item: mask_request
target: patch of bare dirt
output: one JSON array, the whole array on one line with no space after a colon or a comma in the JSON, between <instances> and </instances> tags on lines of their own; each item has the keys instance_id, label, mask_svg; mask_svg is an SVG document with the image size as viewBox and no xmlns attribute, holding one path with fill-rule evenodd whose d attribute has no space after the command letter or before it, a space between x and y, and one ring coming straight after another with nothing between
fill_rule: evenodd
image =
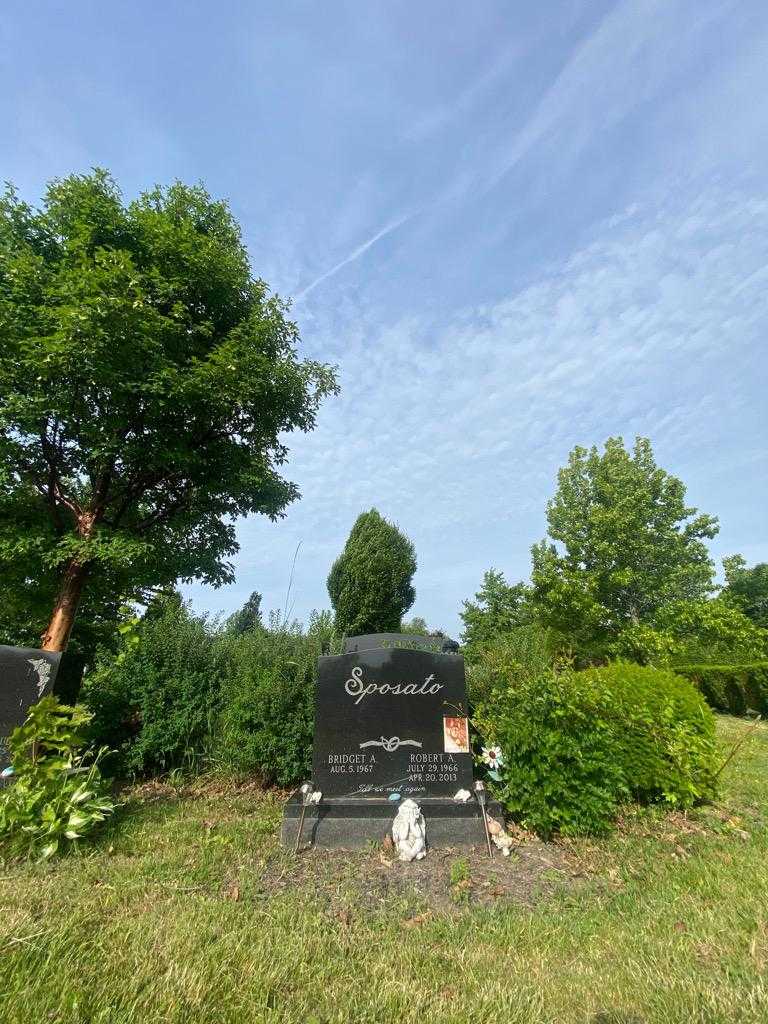
<instances>
[{"instance_id":1,"label":"patch of bare dirt","mask_svg":"<svg viewBox=\"0 0 768 1024\"><path fill-rule=\"evenodd\" d=\"M415 928L434 912L460 913L470 907L510 904L531 906L555 887L577 886L582 875L573 865L565 849L556 844L545 843L526 833L520 833L517 844L509 858L494 849L493 857L489 857L485 846L430 849L425 859L411 863L400 863L389 845L384 845L353 851L306 848L296 857L286 853L277 864L274 860L261 879L265 896L300 888L325 902L331 912L342 917L358 910L367 912L396 904L412 909L404 924Z\"/></svg>"}]
</instances>

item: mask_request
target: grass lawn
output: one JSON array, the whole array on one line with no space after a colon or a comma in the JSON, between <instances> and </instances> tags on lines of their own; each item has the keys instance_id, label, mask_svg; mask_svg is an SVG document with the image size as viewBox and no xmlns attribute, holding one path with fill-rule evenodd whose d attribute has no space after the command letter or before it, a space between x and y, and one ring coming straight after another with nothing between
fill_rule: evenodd
<instances>
[{"instance_id":1,"label":"grass lawn","mask_svg":"<svg viewBox=\"0 0 768 1024\"><path fill-rule=\"evenodd\" d=\"M6 865L0 879L0 1021L4 1024L163 1022L445 1022L638 1024L646 1022L767 1022L768 1011L768 726L761 725L724 775L722 802L687 814L630 813L610 839L545 844L522 838L517 855L488 865L480 853L433 851L422 865L392 864L378 848L350 855L311 851L296 860L277 845L280 801L253 788L208 784L179 792L159 785L134 790L110 831L81 854L49 865ZM725 745L745 729L744 722L723 717L718 725Z\"/></svg>"}]
</instances>

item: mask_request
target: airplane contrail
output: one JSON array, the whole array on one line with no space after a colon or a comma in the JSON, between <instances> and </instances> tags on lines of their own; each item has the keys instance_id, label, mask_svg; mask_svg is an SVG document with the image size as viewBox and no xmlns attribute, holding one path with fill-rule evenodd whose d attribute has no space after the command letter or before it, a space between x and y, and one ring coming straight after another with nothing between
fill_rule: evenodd
<instances>
[{"instance_id":1,"label":"airplane contrail","mask_svg":"<svg viewBox=\"0 0 768 1024\"><path fill-rule=\"evenodd\" d=\"M294 297L294 303L300 301L320 284L357 259L378 241L399 227L414 215L409 213L388 224L366 241L353 250L351 254L318 277Z\"/></svg>"}]
</instances>

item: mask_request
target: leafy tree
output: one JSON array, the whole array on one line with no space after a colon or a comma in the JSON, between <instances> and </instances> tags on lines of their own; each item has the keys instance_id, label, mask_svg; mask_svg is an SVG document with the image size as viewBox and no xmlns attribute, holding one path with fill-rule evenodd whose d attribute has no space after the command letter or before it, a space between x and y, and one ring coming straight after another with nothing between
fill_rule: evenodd
<instances>
[{"instance_id":1,"label":"leafy tree","mask_svg":"<svg viewBox=\"0 0 768 1024\"><path fill-rule=\"evenodd\" d=\"M0 603L0 645L38 647L43 624L47 621L56 598L57 579L44 560L46 548L41 539L53 542L47 511L34 495L20 492L6 500L0 487L0 575L3 581L3 599ZM55 693L67 704L76 702L85 668L94 663L97 648L114 643L121 612L121 595L126 588L125 582L115 578L114 572L105 571L92 578L80 604L77 620L56 676Z\"/></svg>"},{"instance_id":2,"label":"leafy tree","mask_svg":"<svg viewBox=\"0 0 768 1024\"><path fill-rule=\"evenodd\" d=\"M721 596L734 603L743 610L744 614L760 627L768 628L768 563L759 563L750 568L740 554L723 559L726 583Z\"/></svg>"},{"instance_id":3,"label":"leafy tree","mask_svg":"<svg viewBox=\"0 0 768 1024\"><path fill-rule=\"evenodd\" d=\"M243 606L226 620L229 630L238 635L252 631L262 625L261 608L262 595L254 590Z\"/></svg>"},{"instance_id":4,"label":"leafy tree","mask_svg":"<svg viewBox=\"0 0 768 1024\"><path fill-rule=\"evenodd\" d=\"M416 569L416 558L413 544L399 529L382 517L375 508L359 516L353 527L343 552L332 566L327 583L339 633L349 635L399 630L402 617L413 604L415 597L412 579Z\"/></svg>"},{"instance_id":5,"label":"leafy tree","mask_svg":"<svg viewBox=\"0 0 768 1024\"><path fill-rule=\"evenodd\" d=\"M57 578L43 558L46 548L40 541L44 538L51 540L45 507L33 496L21 495L22 501L5 502L0 492L0 576L3 582L3 599L0 603L0 644L15 646L38 647L43 626L48 619L57 595ZM66 705L76 703L84 671L95 663L97 648L115 645L121 613L121 595L126 589L125 581L116 579L114 572L105 571L92 578L80 604L78 616L57 673L54 691Z\"/></svg>"},{"instance_id":6,"label":"leafy tree","mask_svg":"<svg viewBox=\"0 0 768 1024\"><path fill-rule=\"evenodd\" d=\"M3 598L0 602L0 644L35 647L39 639L39 625L49 610L54 596L52 580L45 587L45 569L42 563L39 537L46 532L48 524L44 511L31 491L20 488L13 492L0 466L0 576L2 580Z\"/></svg>"},{"instance_id":7,"label":"leafy tree","mask_svg":"<svg viewBox=\"0 0 768 1024\"><path fill-rule=\"evenodd\" d=\"M31 209L10 187L0 200L0 564L19 565L31 552L57 584L51 612L39 621L45 649L65 650L80 599L88 583L133 599L145 590L195 578L216 585L233 579L228 559L237 549L234 518L252 512L278 517L299 492L277 472L288 454L282 436L293 429L312 430L319 402L337 387L330 367L296 358L297 328L286 317L286 305L252 277L239 229L225 203L213 201L202 187L156 188L126 205L106 171L51 182L41 209ZM19 508L24 508L27 522L13 518Z\"/></svg>"},{"instance_id":8,"label":"leafy tree","mask_svg":"<svg viewBox=\"0 0 768 1024\"><path fill-rule=\"evenodd\" d=\"M402 621L400 627L400 631L405 634L427 636L431 635L433 631L430 630L425 619L419 616L415 616L410 620Z\"/></svg>"},{"instance_id":9,"label":"leafy tree","mask_svg":"<svg viewBox=\"0 0 768 1024\"><path fill-rule=\"evenodd\" d=\"M554 543L544 540L533 548L533 601L542 621L568 637L583 657L601 656L626 628L651 621L658 610L673 601L701 600L712 590L713 566L703 540L717 535L717 520L685 505L685 485L656 465L649 440L638 437L631 453L626 450L622 438L609 438L603 453L578 447L570 454L568 465L558 473L558 491L547 507L548 535Z\"/></svg>"},{"instance_id":10,"label":"leafy tree","mask_svg":"<svg viewBox=\"0 0 768 1024\"><path fill-rule=\"evenodd\" d=\"M516 627L531 622L530 588L523 582L510 586L506 581L503 573L491 568L484 574L482 588L476 593L474 602L465 599L461 615L464 625L462 640L470 659L502 638Z\"/></svg>"},{"instance_id":11,"label":"leafy tree","mask_svg":"<svg viewBox=\"0 0 768 1024\"><path fill-rule=\"evenodd\" d=\"M739 607L722 597L706 601L684 601L672 602L659 610L651 623L644 623L628 627L611 646L611 653L620 657L629 657L642 663L682 665L689 664L732 664L768 658L768 632L749 619Z\"/></svg>"}]
</instances>

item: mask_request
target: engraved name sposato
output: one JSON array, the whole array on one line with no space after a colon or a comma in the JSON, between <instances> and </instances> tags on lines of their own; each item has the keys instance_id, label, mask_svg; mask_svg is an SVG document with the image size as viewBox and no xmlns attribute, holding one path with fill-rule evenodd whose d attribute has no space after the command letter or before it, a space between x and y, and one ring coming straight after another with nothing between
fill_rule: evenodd
<instances>
[{"instance_id":1,"label":"engraved name sposato","mask_svg":"<svg viewBox=\"0 0 768 1024\"><path fill-rule=\"evenodd\" d=\"M347 693L356 698L355 704L359 704L365 697L374 694L411 695L436 695L444 686L434 681L434 674L430 674L421 684L415 683L379 683L365 682L362 677L362 666L356 666L351 671L351 676L344 685Z\"/></svg>"}]
</instances>

